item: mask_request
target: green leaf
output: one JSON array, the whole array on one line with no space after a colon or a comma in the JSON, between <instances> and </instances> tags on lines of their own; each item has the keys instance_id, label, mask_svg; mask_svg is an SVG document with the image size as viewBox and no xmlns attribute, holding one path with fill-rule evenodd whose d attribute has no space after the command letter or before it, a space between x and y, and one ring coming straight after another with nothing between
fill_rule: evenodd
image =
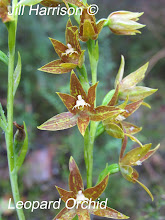
<instances>
[{"instance_id":1,"label":"green leaf","mask_svg":"<svg viewBox=\"0 0 165 220\"><path fill-rule=\"evenodd\" d=\"M21 0L18 4L19 7L20 5L23 6L24 5L29 6L37 4L41 2L43 0Z\"/></svg>"},{"instance_id":2,"label":"green leaf","mask_svg":"<svg viewBox=\"0 0 165 220\"><path fill-rule=\"evenodd\" d=\"M106 95L103 100L102 105L106 105L105 106L109 103L113 96L115 92L115 90L110 90L112 91L109 91Z\"/></svg>"},{"instance_id":3,"label":"green leaf","mask_svg":"<svg viewBox=\"0 0 165 220\"><path fill-rule=\"evenodd\" d=\"M110 124L107 124L105 128L107 133L111 136L115 138L123 139L124 137L124 132L123 131L117 124L113 123L108 123Z\"/></svg>"},{"instance_id":4,"label":"green leaf","mask_svg":"<svg viewBox=\"0 0 165 220\"><path fill-rule=\"evenodd\" d=\"M0 52L0 61L1 61L7 65L8 65L8 58L6 54L1 51Z\"/></svg>"},{"instance_id":5,"label":"green leaf","mask_svg":"<svg viewBox=\"0 0 165 220\"><path fill-rule=\"evenodd\" d=\"M0 127L4 130L2 131L6 131L7 127L7 122L2 106L0 102Z\"/></svg>"},{"instance_id":6,"label":"green leaf","mask_svg":"<svg viewBox=\"0 0 165 220\"><path fill-rule=\"evenodd\" d=\"M25 159L28 149L28 135L26 126L25 122L23 122L24 126L25 136L26 134L24 141L24 143L20 152L20 153L19 157L18 155L16 155L15 160L15 167L17 171L18 173L18 171L21 167Z\"/></svg>"},{"instance_id":7,"label":"green leaf","mask_svg":"<svg viewBox=\"0 0 165 220\"><path fill-rule=\"evenodd\" d=\"M18 87L21 77L21 68L22 70L21 57L19 51L18 54L18 58L17 65L15 69L13 77L14 77L14 83L13 87L14 85L13 90L13 96L15 96L16 91Z\"/></svg>"},{"instance_id":8,"label":"green leaf","mask_svg":"<svg viewBox=\"0 0 165 220\"><path fill-rule=\"evenodd\" d=\"M101 182L109 173L110 175L116 173L120 171L120 168L118 164L112 164L108 166L108 162L106 165L106 167L100 174L97 181L97 184Z\"/></svg>"}]
</instances>

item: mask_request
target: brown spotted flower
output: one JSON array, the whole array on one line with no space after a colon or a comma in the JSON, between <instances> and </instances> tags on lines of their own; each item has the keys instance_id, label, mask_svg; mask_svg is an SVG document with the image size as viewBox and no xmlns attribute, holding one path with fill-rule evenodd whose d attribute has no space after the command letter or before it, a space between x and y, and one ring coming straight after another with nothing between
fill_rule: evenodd
<instances>
[{"instance_id":1,"label":"brown spotted flower","mask_svg":"<svg viewBox=\"0 0 165 220\"><path fill-rule=\"evenodd\" d=\"M117 106L118 108L123 109L123 112L122 112L116 116L109 118L103 121L103 124L105 127L106 132L110 135L116 138L124 138L124 134L132 135L137 133L143 129L129 122L125 121L125 119L126 119L131 115L142 105L143 101L144 100L138 100L138 101L127 104L128 103L128 99L122 104ZM112 98L108 104L108 106L115 106L118 101L119 91L119 85L118 85L115 90L115 92Z\"/></svg>"},{"instance_id":2,"label":"brown spotted flower","mask_svg":"<svg viewBox=\"0 0 165 220\"><path fill-rule=\"evenodd\" d=\"M103 27L105 20L100 20L99 23L96 23L96 19L94 15L89 14L88 9L86 8L84 8L82 12L82 15L80 17L80 24L79 37L81 40L85 42L89 40L89 39L96 40Z\"/></svg>"},{"instance_id":3,"label":"brown spotted flower","mask_svg":"<svg viewBox=\"0 0 165 220\"><path fill-rule=\"evenodd\" d=\"M66 27L66 45L65 45L59 41L54 39L50 39L53 45L56 52L60 58L61 59L55 60L45 65L38 70L44 71L50 73L56 74L60 74L69 72L77 67L79 67L81 68L84 61L84 51L81 50L80 44L78 38L78 29L76 26L72 26L72 24L70 20L69 20Z\"/></svg>"},{"instance_id":4,"label":"brown spotted flower","mask_svg":"<svg viewBox=\"0 0 165 220\"><path fill-rule=\"evenodd\" d=\"M124 178L129 181L135 183L137 182L138 183L143 187L153 200L153 197L150 191L149 190L145 185L138 181L139 176L138 172L132 167L135 166L142 165L142 161L143 162L147 159L154 154L159 147L159 145L153 149L151 150L150 151L152 144L147 144L136 148L130 151L124 155L127 143L127 138L125 135L125 139L124 137L123 142L120 154L119 163L121 172Z\"/></svg>"},{"instance_id":5,"label":"brown spotted flower","mask_svg":"<svg viewBox=\"0 0 165 220\"><path fill-rule=\"evenodd\" d=\"M135 86L143 80L145 76L145 72L147 71L148 65L150 63L147 63L134 72L128 75L123 79L124 70L125 62L123 55L121 58L121 64L118 73L116 77L115 84L115 89L119 84L119 99L125 100L128 96L129 97L129 101L137 101L145 98L151 95L155 92L158 90L156 89L152 89L147 87L141 86Z\"/></svg>"},{"instance_id":6,"label":"brown spotted flower","mask_svg":"<svg viewBox=\"0 0 165 220\"><path fill-rule=\"evenodd\" d=\"M65 112L55 116L47 121L45 123L38 127L39 129L44 130L56 131L57 130L63 130L74 126L77 124L78 127L81 134L84 135L86 129L90 121L101 121L118 114L123 111L119 108L108 106L101 106L94 108L94 104L96 96L96 88L98 83L90 87L87 95L83 88L75 73L72 71L71 75L70 84L70 95L68 94L58 93L59 96L69 111L70 112Z\"/></svg>"},{"instance_id":7,"label":"brown spotted flower","mask_svg":"<svg viewBox=\"0 0 165 220\"><path fill-rule=\"evenodd\" d=\"M12 17L7 13L9 13L8 8L10 5L10 0L0 0L0 18L1 18L3 23L4 23L8 22L12 20Z\"/></svg>"},{"instance_id":8,"label":"brown spotted flower","mask_svg":"<svg viewBox=\"0 0 165 220\"><path fill-rule=\"evenodd\" d=\"M116 219L126 219L130 218L117 211L104 205L99 202L96 201L104 191L106 189L108 182L108 175L97 185L93 187L84 190L84 187L81 175L76 163L72 157L70 158L69 167L70 172L69 181L69 185L70 191L67 191L59 187L56 187L61 197L61 198L65 203L65 208L61 210L59 214L53 219L56 220L71 220L77 215L79 220L90 220L90 214L102 217L104 217Z\"/></svg>"}]
</instances>

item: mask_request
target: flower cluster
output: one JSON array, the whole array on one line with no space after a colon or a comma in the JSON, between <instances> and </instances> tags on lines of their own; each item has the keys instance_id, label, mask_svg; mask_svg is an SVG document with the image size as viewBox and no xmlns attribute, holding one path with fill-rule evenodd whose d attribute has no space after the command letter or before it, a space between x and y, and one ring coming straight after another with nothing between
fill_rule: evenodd
<instances>
[{"instance_id":1,"label":"flower cluster","mask_svg":"<svg viewBox=\"0 0 165 220\"><path fill-rule=\"evenodd\" d=\"M70 0L62 0L52 1L40 1L45 6L55 6L59 3L65 3L68 8L71 3L77 6L83 6L83 11L79 18L79 27L73 25L69 18L66 26L65 37L66 44L54 39L50 39L55 51L60 58L51 62L40 68L40 70L46 72L54 74L62 74L71 72L70 81L70 94L57 93L60 98L66 107L68 111L56 115L38 127L38 129L43 130L54 131L67 129L77 125L80 132L85 139L87 129L90 123L90 129L95 122L94 130L100 124L107 133L113 137L122 139L122 146L118 166L124 178L131 182L140 184L147 192L153 200L153 197L149 189L138 180L139 174L132 166L141 165L143 161L147 159L157 150L159 146L151 151L151 144L143 145L134 135L143 129L125 120L143 105L150 107L143 99L153 94L157 90L141 86L137 86L144 78L148 66L148 62L137 70L123 78L125 62L123 55L121 58L121 64L115 80L114 90L110 91L105 97L102 106L96 106L96 91L98 83L95 79L90 87L85 66L85 51L81 49L80 41L87 42L89 53L89 58L93 69L97 66L98 58L98 43L95 43L104 26L108 26L113 33L120 35L134 35L141 32L136 30L145 26L136 22L143 13L134 13L125 11L115 12L111 14L107 19L102 19L97 22L95 16L88 14L86 1ZM84 189L82 178L75 162L71 156L69 167L70 170L69 183L70 192L58 187L56 187L61 197L64 202L71 198L75 199L78 208L69 209L66 207L53 219L72 219L77 215L79 219L90 219L90 214L105 217L119 219L127 219L128 217L108 207L104 210L100 208L96 210L94 207L83 210L80 205L85 201L90 199L94 201L100 196L107 186L109 174L108 168L98 185ZM132 150L124 155L126 148L128 136L133 141L141 146ZM91 165L88 160L92 157L87 149L85 161L88 170ZM95 130L88 139L90 143L94 144L95 134ZM73 70L77 70L84 74L78 78ZM71 199L68 206L73 207L73 201ZM88 85L84 84L84 80Z\"/></svg>"}]
</instances>

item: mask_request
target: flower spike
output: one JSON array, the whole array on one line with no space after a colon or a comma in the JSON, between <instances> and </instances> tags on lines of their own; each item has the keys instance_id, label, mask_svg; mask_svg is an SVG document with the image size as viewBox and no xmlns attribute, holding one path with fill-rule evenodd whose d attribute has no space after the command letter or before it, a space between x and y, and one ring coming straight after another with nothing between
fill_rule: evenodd
<instances>
[{"instance_id":1,"label":"flower spike","mask_svg":"<svg viewBox=\"0 0 165 220\"><path fill-rule=\"evenodd\" d=\"M126 219L130 218L121 213L111 208L107 207L103 207L101 203L97 202L98 204L97 206L93 205L87 205L90 204L90 200L93 204L95 200L103 193L107 186L109 177L108 175L97 185L93 187L84 190L84 188L81 175L76 163L72 157L70 158L69 167L70 171L69 182L70 191L67 191L61 188L57 187L56 187L62 199L66 204L66 201L69 208L69 209L65 208L61 210L59 214L53 219L56 220L63 220L68 219L66 220L71 220L77 215L79 220L80 219L84 220L90 220L90 214L96 215L97 216L110 218L117 219ZM84 201L87 206L84 210L83 205ZM75 200L76 206L74 207L73 208L74 204L73 199ZM67 201L70 199L68 203Z\"/></svg>"}]
</instances>

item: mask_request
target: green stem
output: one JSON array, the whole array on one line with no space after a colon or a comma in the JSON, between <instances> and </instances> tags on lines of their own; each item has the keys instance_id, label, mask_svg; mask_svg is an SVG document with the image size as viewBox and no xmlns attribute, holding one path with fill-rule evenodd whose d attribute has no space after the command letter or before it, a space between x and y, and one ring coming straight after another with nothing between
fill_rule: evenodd
<instances>
[{"instance_id":1,"label":"green stem","mask_svg":"<svg viewBox=\"0 0 165 220\"><path fill-rule=\"evenodd\" d=\"M14 106L13 89L14 82L13 78L14 70L15 50L16 39L17 21L18 16L16 15L15 15L17 4L17 0L13 0L12 4L12 8L14 21L9 23L8 28L8 39L9 55L8 74L8 88L7 107L7 124L8 122L7 130L5 134L6 141L7 147L7 155L8 159L9 171L10 178L12 191L15 204L19 201L20 201L19 191L17 179L17 173L15 170L14 165L14 161L13 142L13 104ZM18 218L21 220L25 220L24 214L22 209L17 209Z\"/></svg>"},{"instance_id":2,"label":"green stem","mask_svg":"<svg viewBox=\"0 0 165 220\"><path fill-rule=\"evenodd\" d=\"M92 187L92 182L93 164L93 149L95 138L96 131L98 123L93 121L91 121L90 126L90 130L87 130L84 137L84 150L85 158L87 173L87 186L88 188ZM87 42L89 57L91 67L92 81L92 85L94 85L97 81L97 74L98 56L98 43L96 43L96 45L94 40L90 40ZM96 105L96 99L95 101L95 107Z\"/></svg>"},{"instance_id":3,"label":"green stem","mask_svg":"<svg viewBox=\"0 0 165 220\"><path fill-rule=\"evenodd\" d=\"M87 92L89 88L89 83L86 67L84 63L81 68L77 67L77 69L79 73L79 77L80 81L83 85L83 87L85 90Z\"/></svg>"}]
</instances>

